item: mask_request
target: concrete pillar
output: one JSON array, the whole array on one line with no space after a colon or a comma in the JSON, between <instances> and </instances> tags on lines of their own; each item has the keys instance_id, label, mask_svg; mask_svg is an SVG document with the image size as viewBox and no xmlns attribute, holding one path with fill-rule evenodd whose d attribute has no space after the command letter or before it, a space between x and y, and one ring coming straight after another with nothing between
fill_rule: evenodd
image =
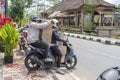
<instances>
[{"instance_id":1,"label":"concrete pillar","mask_svg":"<svg viewBox=\"0 0 120 80\"><path fill-rule=\"evenodd\" d=\"M99 16L99 28L101 25L101 13Z\"/></svg>"},{"instance_id":2,"label":"concrete pillar","mask_svg":"<svg viewBox=\"0 0 120 80\"><path fill-rule=\"evenodd\" d=\"M5 17L8 17L8 0L5 0Z\"/></svg>"},{"instance_id":3,"label":"concrete pillar","mask_svg":"<svg viewBox=\"0 0 120 80\"><path fill-rule=\"evenodd\" d=\"M81 35L83 33L84 21L84 10L85 9L81 10Z\"/></svg>"}]
</instances>

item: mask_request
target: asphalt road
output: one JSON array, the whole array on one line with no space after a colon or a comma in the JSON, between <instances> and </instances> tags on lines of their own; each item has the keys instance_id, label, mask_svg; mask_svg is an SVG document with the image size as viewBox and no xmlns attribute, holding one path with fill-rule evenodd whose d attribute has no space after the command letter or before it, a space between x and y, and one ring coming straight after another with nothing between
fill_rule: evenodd
<instances>
[{"instance_id":1,"label":"asphalt road","mask_svg":"<svg viewBox=\"0 0 120 80\"><path fill-rule=\"evenodd\" d=\"M73 46L75 54L77 55L78 61L76 68L76 70L75 68L72 72L82 80L96 80L99 75L105 70L112 67L119 66L120 66L120 46L110 45L108 45L92 41L85 40L76 38L73 38L69 37L69 40L70 42Z\"/></svg>"}]
</instances>

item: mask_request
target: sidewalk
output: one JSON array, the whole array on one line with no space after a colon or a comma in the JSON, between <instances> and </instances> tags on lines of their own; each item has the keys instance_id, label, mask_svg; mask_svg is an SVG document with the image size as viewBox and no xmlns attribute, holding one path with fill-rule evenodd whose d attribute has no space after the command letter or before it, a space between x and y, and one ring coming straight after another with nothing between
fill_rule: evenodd
<instances>
[{"instance_id":1,"label":"sidewalk","mask_svg":"<svg viewBox=\"0 0 120 80\"><path fill-rule=\"evenodd\" d=\"M4 57L3 53L0 52L0 80L2 80L2 76L3 68L3 57Z\"/></svg>"},{"instance_id":2,"label":"sidewalk","mask_svg":"<svg viewBox=\"0 0 120 80\"><path fill-rule=\"evenodd\" d=\"M52 76L49 76L51 75L43 70L40 70L29 72L28 71L25 67L24 64L24 52L19 52L15 51L14 59L14 63L12 64L8 64L3 66L3 70L1 71L3 71L3 75L1 76L3 76L3 80L53 80Z\"/></svg>"},{"instance_id":3,"label":"sidewalk","mask_svg":"<svg viewBox=\"0 0 120 80\"><path fill-rule=\"evenodd\" d=\"M25 55L24 51L19 51L19 53L16 49L14 56L14 63L12 64L8 64L3 66L1 70L0 68L0 74L1 72L0 76L0 80L81 80L73 74L72 71L68 70L67 69L63 67L64 68L60 69L66 73L63 75L56 73L55 70L39 70L28 72L29 71L25 68L24 63L24 57L25 59L24 55Z\"/></svg>"}]
</instances>

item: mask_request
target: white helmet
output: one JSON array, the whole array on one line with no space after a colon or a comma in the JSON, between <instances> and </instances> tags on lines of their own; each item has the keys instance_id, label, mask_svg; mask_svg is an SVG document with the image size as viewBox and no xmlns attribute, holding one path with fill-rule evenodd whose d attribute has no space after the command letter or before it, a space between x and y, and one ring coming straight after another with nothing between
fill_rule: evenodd
<instances>
[{"instance_id":1,"label":"white helmet","mask_svg":"<svg viewBox=\"0 0 120 80\"><path fill-rule=\"evenodd\" d=\"M120 80L120 67L113 67L111 68L106 70L96 79L99 80Z\"/></svg>"},{"instance_id":2,"label":"white helmet","mask_svg":"<svg viewBox=\"0 0 120 80\"><path fill-rule=\"evenodd\" d=\"M60 22L56 19L52 19L52 20L54 23L54 27L58 28L58 23Z\"/></svg>"}]
</instances>

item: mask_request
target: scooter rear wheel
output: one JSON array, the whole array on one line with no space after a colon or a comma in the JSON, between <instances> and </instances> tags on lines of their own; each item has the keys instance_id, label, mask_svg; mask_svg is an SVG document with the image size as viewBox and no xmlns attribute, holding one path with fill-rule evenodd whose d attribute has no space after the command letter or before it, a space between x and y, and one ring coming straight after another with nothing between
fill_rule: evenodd
<instances>
[{"instance_id":1,"label":"scooter rear wheel","mask_svg":"<svg viewBox=\"0 0 120 80\"><path fill-rule=\"evenodd\" d=\"M34 53L33 54L29 54L25 59L25 66L28 70L32 71L30 70L38 70L38 69L40 66L31 58L34 57L32 58L37 57L39 58L39 55Z\"/></svg>"}]
</instances>

